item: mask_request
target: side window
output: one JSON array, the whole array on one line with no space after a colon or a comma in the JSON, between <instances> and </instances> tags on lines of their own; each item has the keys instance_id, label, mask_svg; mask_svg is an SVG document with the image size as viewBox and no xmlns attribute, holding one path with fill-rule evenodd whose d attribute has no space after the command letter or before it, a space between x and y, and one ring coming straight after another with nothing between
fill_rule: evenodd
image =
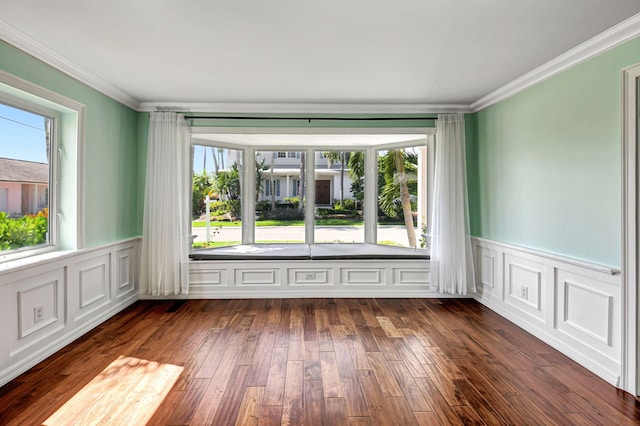
<instances>
[{"instance_id":1,"label":"side window","mask_svg":"<svg viewBox=\"0 0 640 426\"><path fill-rule=\"evenodd\" d=\"M40 108L28 109L22 105L19 107L9 104L0 103L0 253L31 249L48 245L55 244L55 228L49 218L49 213L55 203L55 187L53 154L56 150L55 125L55 112L48 114Z\"/></svg>"}]
</instances>

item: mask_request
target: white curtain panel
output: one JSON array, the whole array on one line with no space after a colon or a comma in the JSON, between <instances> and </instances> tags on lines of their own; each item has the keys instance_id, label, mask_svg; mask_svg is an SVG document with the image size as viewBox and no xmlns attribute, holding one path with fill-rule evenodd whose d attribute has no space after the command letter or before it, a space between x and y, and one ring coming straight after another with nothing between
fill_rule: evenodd
<instances>
[{"instance_id":1,"label":"white curtain panel","mask_svg":"<svg viewBox=\"0 0 640 426\"><path fill-rule=\"evenodd\" d=\"M143 227L143 237L141 255L141 292L157 296L164 296L188 293L188 259L190 239L189 234L190 209L189 205L190 187L189 181L190 177L190 132L188 124L182 115L170 112L152 112L150 116L147 156Z\"/></svg>"},{"instance_id":2,"label":"white curtain panel","mask_svg":"<svg viewBox=\"0 0 640 426\"><path fill-rule=\"evenodd\" d=\"M439 114L437 123L434 174L434 193L431 232L431 282L438 287L440 292L464 295L470 292L475 292L475 282L472 251L469 230L469 219L467 199L467 191L464 114Z\"/></svg>"}]
</instances>

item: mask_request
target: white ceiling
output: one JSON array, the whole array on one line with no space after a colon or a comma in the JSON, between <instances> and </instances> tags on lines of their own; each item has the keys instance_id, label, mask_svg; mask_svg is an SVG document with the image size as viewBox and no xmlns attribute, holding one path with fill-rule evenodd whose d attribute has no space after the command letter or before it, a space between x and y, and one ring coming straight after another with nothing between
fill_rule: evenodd
<instances>
[{"instance_id":1,"label":"white ceiling","mask_svg":"<svg viewBox=\"0 0 640 426\"><path fill-rule=\"evenodd\" d=\"M366 105L439 105L441 109L467 108L475 102L547 62L640 12L640 0L331 0L314 1L294 0L137 0L0 0L0 37L70 73L133 107L181 106L196 111L196 104L292 104L317 105L356 104L366 109Z\"/></svg>"}]
</instances>

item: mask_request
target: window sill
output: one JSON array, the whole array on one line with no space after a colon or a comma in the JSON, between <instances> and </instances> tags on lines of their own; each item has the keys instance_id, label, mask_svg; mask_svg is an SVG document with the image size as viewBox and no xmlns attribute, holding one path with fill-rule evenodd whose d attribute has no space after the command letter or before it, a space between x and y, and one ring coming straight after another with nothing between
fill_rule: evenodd
<instances>
[{"instance_id":1,"label":"window sill","mask_svg":"<svg viewBox=\"0 0 640 426\"><path fill-rule=\"evenodd\" d=\"M59 250L53 246L43 248L38 251L29 252L29 254L24 253L24 256L13 257L14 253L0 256L0 275L7 273L14 272L23 269L29 268L61 259L76 252L73 250Z\"/></svg>"}]
</instances>

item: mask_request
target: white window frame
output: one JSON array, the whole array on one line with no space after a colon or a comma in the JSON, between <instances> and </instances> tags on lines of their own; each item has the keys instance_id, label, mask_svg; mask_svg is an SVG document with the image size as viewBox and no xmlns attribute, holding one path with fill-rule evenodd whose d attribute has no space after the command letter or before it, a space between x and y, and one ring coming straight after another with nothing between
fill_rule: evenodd
<instances>
[{"instance_id":1,"label":"white window frame","mask_svg":"<svg viewBox=\"0 0 640 426\"><path fill-rule=\"evenodd\" d=\"M192 144L227 147L231 149L242 150L245 161L243 169L244 186L242 190L242 244L255 244L255 197L248 194L255 194L255 158L256 152L274 151L283 152L297 151L306 153L306 176L312 176L315 182L315 153L320 150L325 151L365 151L365 204L364 215L365 243L377 244L377 155L377 150L417 146L424 138L390 144L343 146L334 145L307 147L297 145L275 146L270 145L260 146L244 146L240 144L219 143L212 140L199 139L198 134L322 134L333 135L356 134L410 134L425 135L426 139L427 165L427 210L425 216L430 224L431 204L433 181L433 161L435 128L373 128L369 129L355 128L316 128L312 129L282 128L239 128L217 127L192 127ZM314 244L315 203L305 203L305 244ZM308 199L315 199L315 185L307 185L305 196Z\"/></svg>"},{"instance_id":2,"label":"white window frame","mask_svg":"<svg viewBox=\"0 0 640 426\"><path fill-rule=\"evenodd\" d=\"M84 247L84 205L83 201L84 149L84 124L85 106L61 95L0 70L0 102L10 106L53 118L49 172L49 242L44 245L0 252L0 263L8 263L20 259L43 254L58 250L76 250Z\"/></svg>"}]
</instances>

